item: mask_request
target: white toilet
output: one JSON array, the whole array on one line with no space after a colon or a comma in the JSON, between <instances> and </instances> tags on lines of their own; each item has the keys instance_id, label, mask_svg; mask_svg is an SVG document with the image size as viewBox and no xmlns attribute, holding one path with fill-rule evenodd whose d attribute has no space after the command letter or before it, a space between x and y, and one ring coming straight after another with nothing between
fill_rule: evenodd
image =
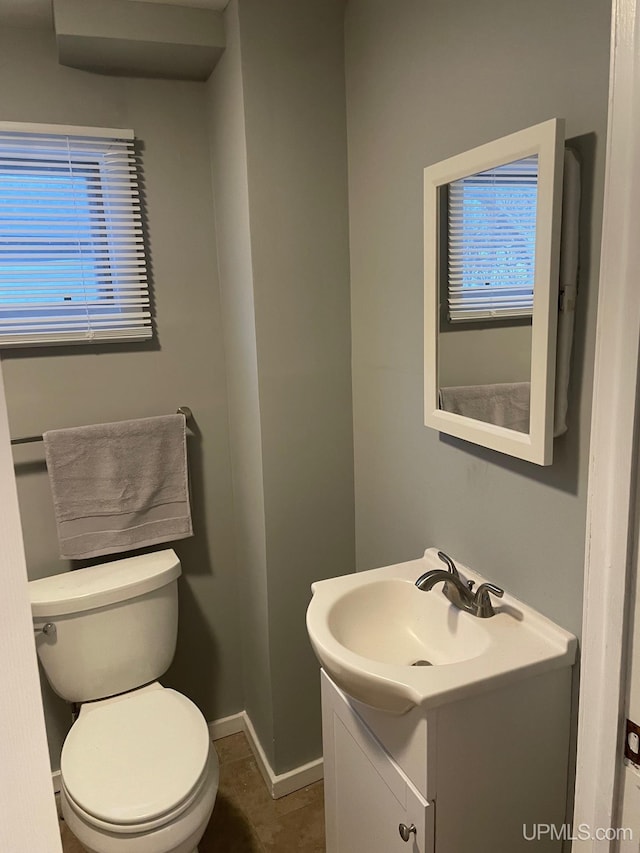
<instances>
[{"instance_id":1,"label":"white toilet","mask_svg":"<svg viewBox=\"0 0 640 853\"><path fill-rule=\"evenodd\" d=\"M31 581L29 586L38 655L52 688L65 700L80 704L80 712L63 745L61 760L61 798L63 815L71 830L90 853L195 853L214 807L219 776L217 755L209 737L206 721L197 707L183 695L160 684L157 680L168 668L175 652L178 616L177 581L182 569L174 550L164 550Z\"/></svg>"}]
</instances>

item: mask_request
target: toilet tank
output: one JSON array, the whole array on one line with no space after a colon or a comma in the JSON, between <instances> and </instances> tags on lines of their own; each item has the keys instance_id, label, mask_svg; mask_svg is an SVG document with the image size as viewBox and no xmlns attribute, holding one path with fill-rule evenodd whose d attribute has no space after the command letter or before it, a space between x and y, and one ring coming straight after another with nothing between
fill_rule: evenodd
<instances>
[{"instance_id":1,"label":"toilet tank","mask_svg":"<svg viewBox=\"0 0 640 853\"><path fill-rule=\"evenodd\" d=\"M71 571L28 582L38 655L48 680L56 693L69 702L81 703L122 693L158 679L169 668L176 648L178 613L177 580L181 572L179 559L173 550L169 549ZM56 627L46 633L41 630L48 622Z\"/></svg>"}]
</instances>

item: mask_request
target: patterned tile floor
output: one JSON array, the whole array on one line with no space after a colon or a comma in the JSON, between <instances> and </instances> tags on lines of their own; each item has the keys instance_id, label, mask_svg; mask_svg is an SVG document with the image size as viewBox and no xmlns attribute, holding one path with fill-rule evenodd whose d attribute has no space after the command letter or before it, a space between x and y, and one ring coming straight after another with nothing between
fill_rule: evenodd
<instances>
[{"instance_id":1,"label":"patterned tile floor","mask_svg":"<svg viewBox=\"0 0 640 853\"><path fill-rule=\"evenodd\" d=\"M215 745L220 761L220 785L213 814L203 838L198 846L199 853L325 853L324 826L323 783L319 782L277 800L270 797L244 734L237 734L216 741ZM61 830L64 853L85 853L84 849L61 820Z\"/></svg>"}]
</instances>

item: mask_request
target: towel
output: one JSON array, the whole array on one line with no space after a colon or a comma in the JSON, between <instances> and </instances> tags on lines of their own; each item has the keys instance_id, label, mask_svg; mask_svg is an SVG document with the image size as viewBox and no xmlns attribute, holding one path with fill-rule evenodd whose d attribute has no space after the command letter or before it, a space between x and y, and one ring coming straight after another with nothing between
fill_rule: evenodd
<instances>
[{"instance_id":1,"label":"towel","mask_svg":"<svg viewBox=\"0 0 640 853\"><path fill-rule=\"evenodd\" d=\"M126 551L193 535L189 501L186 454L186 422L183 415L164 416L49 431L43 434L46 459L55 510L61 558L81 559Z\"/></svg>"},{"instance_id":2,"label":"towel","mask_svg":"<svg viewBox=\"0 0 640 853\"><path fill-rule=\"evenodd\" d=\"M456 386L440 389L440 397L441 409L471 418L521 432L529 433L530 382L519 382L517 383L500 383L470 386Z\"/></svg>"}]
</instances>

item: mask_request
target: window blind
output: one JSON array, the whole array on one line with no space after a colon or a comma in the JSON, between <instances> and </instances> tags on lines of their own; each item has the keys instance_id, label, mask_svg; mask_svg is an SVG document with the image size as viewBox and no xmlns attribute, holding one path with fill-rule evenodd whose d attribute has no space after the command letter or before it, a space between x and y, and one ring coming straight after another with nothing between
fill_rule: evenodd
<instances>
[{"instance_id":1,"label":"window blind","mask_svg":"<svg viewBox=\"0 0 640 853\"><path fill-rule=\"evenodd\" d=\"M538 165L538 156L532 156L454 181L448 187L448 309L450 322L495 318L532 316L534 290Z\"/></svg>"},{"instance_id":2,"label":"window blind","mask_svg":"<svg viewBox=\"0 0 640 853\"><path fill-rule=\"evenodd\" d=\"M28 132L29 125L0 124L0 347L99 341L140 340L151 337L152 331L134 141L132 131L104 131L88 128L55 133L55 126L39 127L40 132Z\"/></svg>"}]
</instances>

